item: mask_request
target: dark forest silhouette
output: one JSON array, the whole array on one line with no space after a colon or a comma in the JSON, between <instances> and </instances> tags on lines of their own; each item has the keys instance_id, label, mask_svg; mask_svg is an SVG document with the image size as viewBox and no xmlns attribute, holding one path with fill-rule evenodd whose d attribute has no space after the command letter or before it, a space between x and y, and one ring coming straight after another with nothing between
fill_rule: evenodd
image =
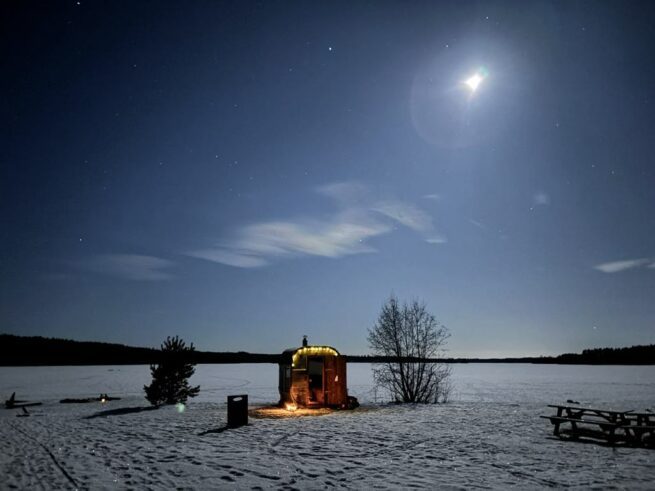
<instances>
[{"instance_id":1,"label":"dark forest silhouette","mask_svg":"<svg viewBox=\"0 0 655 491\"><path fill-rule=\"evenodd\" d=\"M161 361L161 353L159 349L126 346L118 344L95 342L84 342L54 338L16 336L7 334L0 334L0 366L45 366L68 365L123 365L154 364ZM578 364L655 365L655 344L629 347L588 349L580 353L568 353L553 357L471 358L441 358L440 362L453 363L522 363L545 364ZM197 364L270 363L280 363L282 354L261 354L242 351L236 352L210 352L196 351L189 355L189 362ZM396 360L392 357L358 355L345 355L349 363L372 363Z\"/></svg>"},{"instance_id":2,"label":"dark forest silhouette","mask_svg":"<svg viewBox=\"0 0 655 491\"><path fill-rule=\"evenodd\" d=\"M32 366L55 365L109 365L156 364L162 361L162 354L161 349L134 347L119 344L96 342L83 342L56 338L28 337L0 334L0 366ZM245 352L227 352L219 353L195 351L189 355L189 361L197 364L224 363L277 363L281 355L275 354L252 354Z\"/></svg>"}]
</instances>

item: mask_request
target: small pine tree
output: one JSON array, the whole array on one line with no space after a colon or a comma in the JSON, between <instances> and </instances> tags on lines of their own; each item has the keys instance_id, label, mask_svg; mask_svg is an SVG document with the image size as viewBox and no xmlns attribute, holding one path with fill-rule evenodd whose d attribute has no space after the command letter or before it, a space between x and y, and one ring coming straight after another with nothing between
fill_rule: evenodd
<instances>
[{"instance_id":1,"label":"small pine tree","mask_svg":"<svg viewBox=\"0 0 655 491\"><path fill-rule=\"evenodd\" d=\"M190 355L195 349L192 342L187 348L185 342L176 335L173 339L169 336L161 346L161 358L159 364L150 366L153 381L149 386L144 386L147 400L153 405L158 406L164 404L186 403L187 398L198 396L200 386L190 387L188 381L195 371L195 365L189 362Z\"/></svg>"}]
</instances>

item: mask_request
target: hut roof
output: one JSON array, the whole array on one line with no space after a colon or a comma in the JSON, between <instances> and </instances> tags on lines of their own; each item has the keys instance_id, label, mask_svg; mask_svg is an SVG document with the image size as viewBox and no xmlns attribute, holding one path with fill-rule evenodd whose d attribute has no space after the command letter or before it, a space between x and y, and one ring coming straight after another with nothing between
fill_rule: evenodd
<instances>
[{"instance_id":1,"label":"hut roof","mask_svg":"<svg viewBox=\"0 0 655 491\"><path fill-rule=\"evenodd\" d=\"M328 346L323 346L312 345L295 348L291 348L284 351L282 355L283 363L290 363L294 366L299 357L304 355L315 356L323 356L327 355L336 356L340 356L339 352L335 348Z\"/></svg>"}]
</instances>

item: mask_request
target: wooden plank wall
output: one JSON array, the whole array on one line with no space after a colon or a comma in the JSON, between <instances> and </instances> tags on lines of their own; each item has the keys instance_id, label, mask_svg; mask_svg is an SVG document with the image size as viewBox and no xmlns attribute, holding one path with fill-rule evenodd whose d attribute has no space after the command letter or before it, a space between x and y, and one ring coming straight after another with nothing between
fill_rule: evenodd
<instances>
[{"instance_id":1,"label":"wooden plank wall","mask_svg":"<svg viewBox=\"0 0 655 491\"><path fill-rule=\"evenodd\" d=\"M326 405L337 406L347 403L346 361L344 357L335 357L329 356L325 358L325 371L324 384L327 398Z\"/></svg>"}]
</instances>

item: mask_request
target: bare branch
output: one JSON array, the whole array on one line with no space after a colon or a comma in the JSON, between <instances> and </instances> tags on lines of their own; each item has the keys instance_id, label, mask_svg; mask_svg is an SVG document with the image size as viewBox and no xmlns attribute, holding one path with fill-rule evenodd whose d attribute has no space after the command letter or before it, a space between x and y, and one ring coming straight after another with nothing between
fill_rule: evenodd
<instances>
[{"instance_id":1,"label":"bare branch","mask_svg":"<svg viewBox=\"0 0 655 491\"><path fill-rule=\"evenodd\" d=\"M368 332L369 345L374 355L389 357L396 360L374 365L373 372L376 385L387 390L396 402L419 402L423 403L443 401L447 400L450 390L450 367L440 362L449 333L446 327L438 323L433 315L428 312L425 304L415 300L409 304L405 303L400 307L397 297L391 296L382 307L380 314L376 323Z\"/></svg>"}]
</instances>

